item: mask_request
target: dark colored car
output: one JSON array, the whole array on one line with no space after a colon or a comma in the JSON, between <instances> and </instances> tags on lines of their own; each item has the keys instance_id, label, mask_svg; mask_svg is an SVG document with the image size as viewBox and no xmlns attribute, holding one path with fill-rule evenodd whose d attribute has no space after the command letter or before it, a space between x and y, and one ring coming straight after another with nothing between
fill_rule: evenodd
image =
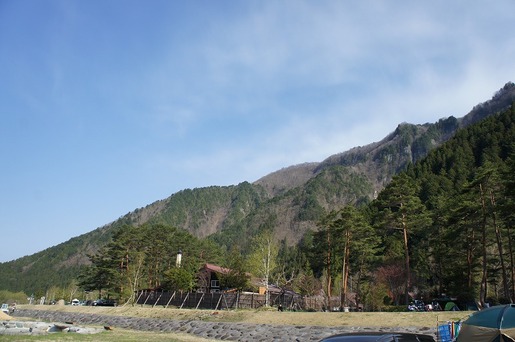
<instances>
[{"instance_id":1,"label":"dark colored car","mask_svg":"<svg viewBox=\"0 0 515 342\"><path fill-rule=\"evenodd\" d=\"M92 305L95 306L117 306L117 302L115 300L109 299L101 299L94 301Z\"/></svg>"},{"instance_id":2,"label":"dark colored car","mask_svg":"<svg viewBox=\"0 0 515 342\"><path fill-rule=\"evenodd\" d=\"M400 333L378 332L359 332L355 333L340 334L328 337L321 340L321 342L435 342L434 338L429 335L418 334L412 333Z\"/></svg>"}]
</instances>

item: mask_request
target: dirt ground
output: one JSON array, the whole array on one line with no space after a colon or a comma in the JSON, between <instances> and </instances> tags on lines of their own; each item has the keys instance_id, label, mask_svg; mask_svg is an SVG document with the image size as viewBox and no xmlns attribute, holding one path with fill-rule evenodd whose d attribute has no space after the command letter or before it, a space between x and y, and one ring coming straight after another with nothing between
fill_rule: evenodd
<instances>
[{"instance_id":1,"label":"dirt ground","mask_svg":"<svg viewBox=\"0 0 515 342\"><path fill-rule=\"evenodd\" d=\"M6 320L4 321L12 320L12 317L11 317L5 313L1 311L0 312L0 321Z\"/></svg>"},{"instance_id":2,"label":"dirt ground","mask_svg":"<svg viewBox=\"0 0 515 342\"><path fill-rule=\"evenodd\" d=\"M108 307L76 306L42 305L21 305L20 309L24 308L32 310L48 310L122 316L177 319L175 320L192 320L230 322L241 322L259 324L308 326L343 326L366 327L436 327L439 322L457 321L467 318L472 312L463 311L449 312L399 312L395 313L385 312L281 312L272 309L216 311L210 310L177 309L173 308L130 306Z\"/></svg>"}]
</instances>

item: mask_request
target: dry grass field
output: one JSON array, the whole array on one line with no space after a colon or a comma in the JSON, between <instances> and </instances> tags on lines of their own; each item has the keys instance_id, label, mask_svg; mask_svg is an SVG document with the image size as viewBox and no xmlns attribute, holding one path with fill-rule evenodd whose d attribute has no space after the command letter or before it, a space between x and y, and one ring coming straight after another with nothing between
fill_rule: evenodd
<instances>
[{"instance_id":1,"label":"dry grass field","mask_svg":"<svg viewBox=\"0 0 515 342\"><path fill-rule=\"evenodd\" d=\"M106 307L20 305L19 309L56 311L132 317L161 318L177 320L194 320L214 322L235 322L261 324L305 326L338 326L361 327L436 327L438 322L461 320L469 316L472 312L401 312L397 313L375 312L349 312L345 313L335 312L279 312L273 309L217 311L134 306ZM28 336L24 335L12 336L0 336L0 341L18 341L41 342L56 341L63 342L67 341L136 342L145 341L154 342L166 340L172 342L215 342L215 340L207 339L184 333L170 333L138 331L116 328L110 331L103 331L97 334L90 335L76 334L55 334Z\"/></svg>"},{"instance_id":2,"label":"dry grass field","mask_svg":"<svg viewBox=\"0 0 515 342\"><path fill-rule=\"evenodd\" d=\"M34 310L51 310L67 312L76 312L120 316L159 318L165 318L177 320L195 320L217 322L240 322L260 324L310 326L344 326L367 327L435 327L439 321L456 321L467 318L472 312L459 311L435 312L340 312L280 312L271 309L218 311L208 310L178 309L173 308L130 306L107 307L71 306L33 306L25 305L19 307Z\"/></svg>"}]
</instances>

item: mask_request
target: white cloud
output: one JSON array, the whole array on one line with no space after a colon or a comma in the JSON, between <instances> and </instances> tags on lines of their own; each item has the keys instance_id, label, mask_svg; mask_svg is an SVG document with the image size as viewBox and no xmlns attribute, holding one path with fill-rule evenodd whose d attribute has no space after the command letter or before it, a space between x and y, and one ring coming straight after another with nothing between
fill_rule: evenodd
<instances>
[{"instance_id":1,"label":"white cloud","mask_svg":"<svg viewBox=\"0 0 515 342\"><path fill-rule=\"evenodd\" d=\"M492 3L463 1L408 2L404 1L287 1L245 2L225 5L188 4L188 10L170 1L159 10L144 4L144 15L139 17L137 8L112 5L108 10L120 12L120 16L112 17L100 11L94 3L61 4L61 11L38 12L36 24L29 22L22 6L11 5L7 14L0 13L2 28L17 29L16 40L0 33L0 39L9 47L1 57L8 82L2 88L5 108L26 110L33 126L23 125L24 135L47 138L52 133L41 134L40 122L74 140L74 148L95 153L74 160L74 152L65 160L56 160L55 165L74 165L79 174L82 158L119 176L110 189L92 186L82 189L83 194L106 191L144 197L187 187L233 184L245 180L252 181L278 169L302 162L320 161L332 154L382 139L402 121L416 123L434 122L445 115L463 116L476 104L486 100L507 81L515 81L515 37L512 33L515 4L512 0L500 0ZM26 155L27 161L39 156L30 155L34 145L10 146L12 155ZM52 151L57 142L41 140L37 151ZM19 131L5 127L6 141L19 139ZM64 178L69 176L45 162L46 171ZM40 184L42 196L51 196L53 184ZM26 184L16 171L2 176ZM142 179L141 185L120 189L119 184L133 184L135 179ZM132 158L123 171L120 165L127 156ZM61 20L64 16L70 26L63 32ZM177 17L175 13L196 13L188 18ZM65 206L60 198L48 198L59 206ZM50 121L43 115L47 113L60 113ZM8 214L20 217L15 208L9 207ZM72 177L87 179L92 175L82 173ZM134 25L136 18L153 18ZM95 22L94 31L84 23Z\"/></svg>"},{"instance_id":2,"label":"white cloud","mask_svg":"<svg viewBox=\"0 0 515 342\"><path fill-rule=\"evenodd\" d=\"M440 1L434 4L363 2L352 4L341 2L316 3L295 1L256 4L241 15L207 22L204 35L195 37L188 46L170 47L170 59L163 65L156 66L149 84L155 84L160 88L150 90L149 99L158 102L157 123L165 128L168 124L181 130L184 139L195 126L215 118L224 125L229 136L235 119L244 116L254 117L258 126L241 141L231 137L208 146L195 157L186 161L183 166L191 175L211 165L253 165L245 170L243 166L232 167L250 175L259 170L307 161L319 161L333 153L379 140L404 121L415 123L435 122L442 117L451 115L462 116L477 103L504 84L495 65L502 65L507 70L514 70L514 64L506 57L496 57L483 49L492 50L497 42L490 42L491 34L484 32L484 25L476 24L479 8L462 3L451 5ZM263 133L259 133L260 121L276 121ZM501 43L501 48L512 54L514 45ZM491 65L492 56L497 63Z\"/></svg>"}]
</instances>

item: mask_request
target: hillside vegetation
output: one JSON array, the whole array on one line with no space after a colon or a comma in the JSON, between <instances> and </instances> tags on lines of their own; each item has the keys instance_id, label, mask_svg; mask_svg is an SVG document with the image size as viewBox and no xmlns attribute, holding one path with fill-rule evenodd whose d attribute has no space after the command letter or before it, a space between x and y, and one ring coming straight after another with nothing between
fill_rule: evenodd
<instances>
[{"instance_id":1,"label":"hillside vegetation","mask_svg":"<svg viewBox=\"0 0 515 342\"><path fill-rule=\"evenodd\" d=\"M514 115L515 84L507 83L491 100L477 106L461 120L451 117L424 125L401 124L383 140L330 157L319 163L302 164L280 170L253 183L245 182L234 186L187 189L128 214L110 224L45 251L0 265L0 289L42 293L52 286L70 283L94 258L88 258L102 250L116 236L126 238L133 227L146 225L150 231L156 227L183 230L192 242L208 239L210 254L226 265L230 265L229 251L235 249L244 257L253 253L254 239L271 231L277 243L276 268L270 272L271 281L306 294L322 290L326 296L340 291L347 292L346 285L358 293L358 301L373 308L378 299L372 297L374 293L389 293L393 303L406 302L408 295L434 295L450 293L493 301L513 299L512 230L511 206L513 165ZM140 286L161 283L165 278L142 279ZM168 267L173 263L171 259L162 262ZM115 295L120 283L110 289Z\"/></svg>"}]
</instances>

